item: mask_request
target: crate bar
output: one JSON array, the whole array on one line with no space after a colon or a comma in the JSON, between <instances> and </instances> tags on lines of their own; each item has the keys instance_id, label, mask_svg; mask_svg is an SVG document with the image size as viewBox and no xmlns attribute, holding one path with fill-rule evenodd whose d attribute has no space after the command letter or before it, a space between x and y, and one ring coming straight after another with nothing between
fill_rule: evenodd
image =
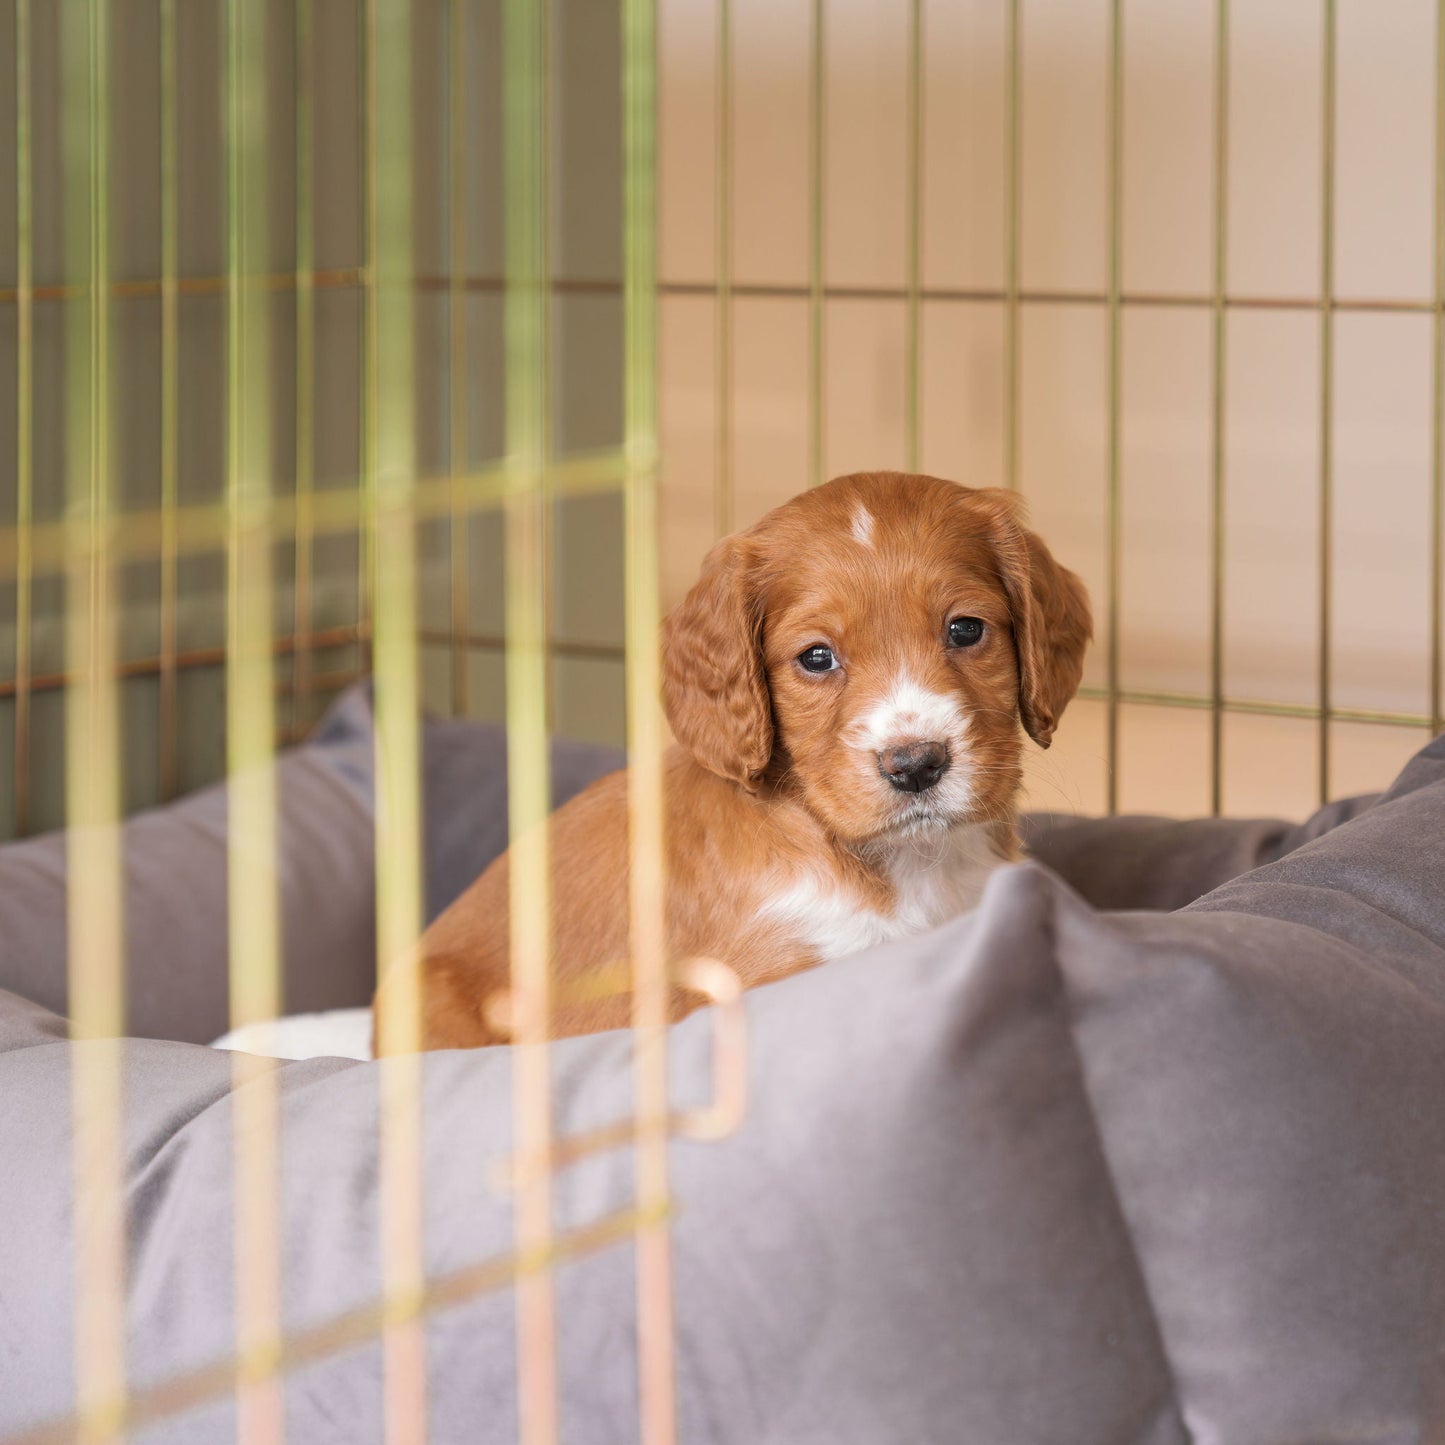
<instances>
[{"instance_id":1,"label":"crate bar","mask_svg":"<svg viewBox=\"0 0 1445 1445\"><path fill-rule=\"evenodd\" d=\"M717 0L716 67L717 90L715 180L716 233L715 238L715 360L716 379L715 426L714 531L717 538L732 532L734 525L733 265L733 53L731 0Z\"/></svg>"},{"instance_id":2,"label":"crate bar","mask_svg":"<svg viewBox=\"0 0 1445 1445\"><path fill-rule=\"evenodd\" d=\"M268 302L249 282L264 257L267 110L265 10L240 0L228 0L224 59L228 253L227 334L227 434L228 582L226 653L227 849L230 1025L236 1027L266 1022L282 1012L279 960L279 912L275 886L276 808L273 749L276 730L271 649L272 575L269 527L270 461ZM233 1060L234 1278L238 1354L261 1357L278 1349L281 1335L277 1077L274 1070L261 1070L243 1053ZM283 1433L282 1393L274 1373L260 1372L237 1383L239 1431L247 1442L281 1441Z\"/></svg>"},{"instance_id":3,"label":"crate bar","mask_svg":"<svg viewBox=\"0 0 1445 1445\"><path fill-rule=\"evenodd\" d=\"M157 741L159 790L163 800L174 798L178 790L179 738L176 655L177 643L178 562L176 536L179 413L178 158L176 0L161 0L160 16L159 177L161 270L160 283L160 434L159 645L160 659Z\"/></svg>"},{"instance_id":4,"label":"crate bar","mask_svg":"<svg viewBox=\"0 0 1445 1445\"><path fill-rule=\"evenodd\" d=\"M551 1254L543 1259L506 1254L428 1278L414 1309L420 1317L429 1318L508 1285L527 1272L584 1257L626 1242L636 1227L635 1211L619 1210L559 1236ZM281 1375L298 1372L369 1342L383 1332L398 1306L383 1297L288 1337L274 1366ZM238 1360L228 1358L205 1364L155 1384L139 1386L130 1394L123 1424L133 1430L176 1415L224 1395L233 1388ZM84 1421L75 1414L27 1428L4 1439L3 1445L73 1445L84 1429ZM258 1362L245 1360L242 1367L255 1368Z\"/></svg>"},{"instance_id":5,"label":"crate bar","mask_svg":"<svg viewBox=\"0 0 1445 1445\"><path fill-rule=\"evenodd\" d=\"M1334 287L1335 162L1337 45L1336 5L1333 0L1324 0L1321 167L1319 500L1320 546L1319 560L1318 677L1319 723L1318 760L1318 794L1320 803L1327 801L1330 790L1332 672L1331 668L1333 540Z\"/></svg>"},{"instance_id":6,"label":"crate bar","mask_svg":"<svg viewBox=\"0 0 1445 1445\"><path fill-rule=\"evenodd\" d=\"M293 572L295 638L291 723L293 731L304 728L311 720L314 661L314 550L315 324L314 219L315 56L312 0L296 0L295 21L295 306L295 453L294 462L295 524Z\"/></svg>"},{"instance_id":7,"label":"crate bar","mask_svg":"<svg viewBox=\"0 0 1445 1445\"><path fill-rule=\"evenodd\" d=\"M906 471L915 472L919 469L921 421L921 311L922 185L924 107L922 54L924 23L923 0L911 0L909 20L907 181L906 334L905 424L906 428Z\"/></svg>"},{"instance_id":8,"label":"crate bar","mask_svg":"<svg viewBox=\"0 0 1445 1445\"><path fill-rule=\"evenodd\" d=\"M1442 631L1445 626L1445 0L1437 5L1436 30L1434 197L1434 299L1432 365L1432 450L1430 539L1431 571L1429 598L1430 617L1429 712L1431 734L1438 734L1445 726L1445 641Z\"/></svg>"},{"instance_id":9,"label":"crate bar","mask_svg":"<svg viewBox=\"0 0 1445 1445\"><path fill-rule=\"evenodd\" d=\"M513 1069L514 1137L521 1156L551 1158L552 1131L548 1035L551 1009L548 816L549 812L546 475L549 359L547 327L548 227L546 134L548 35L546 8L527 0L506 0L503 16L505 158L505 422L510 484L505 510L506 702L511 859L509 903L514 1032ZM557 1439L556 1324L551 1272L540 1269L517 1282L518 1435L522 1445L550 1445ZM514 1215L515 1247L523 1257L548 1255L553 1237L551 1181L546 1170L528 1171L518 1190Z\"/></svg>"},{"instance_id":10,"label":"crate bar","mask_svg":"<svg viewBox=\"0 0 1445 1445\"><path fill-rule=\"evenodd\" d=\"M67 519L73 529L66 592L67 655L74 679L66 694L66 756L68 987L72 1038L79 1041L72 1061L73 1233L75 1252L75 1372L77 1405L86 1439L109 1439L124 1416L126 1396L125 1263L121 1056L118 1042L125 1022L122 858L120 839L120 738L112 559L108 542L113 502L109 357L109 5L88 0L67 0L62 15L62 133L68 272L89 279L83 298L69 307L66 342Z\"/></svg>"},{"instance_id":11,"label":"crate bar","mask_svg":"<svg viewBox=\"0 0 1445 1445\"><path fill-rule=\"evenodd\" d=\"M825 230L826 0L812 0L810 99L810 251L808 292L809 314L809 486L816 486L824 480L825 465L824 414L826 391L825 318Z\"/></svg>"},{"instance_id":12,"label":"crate bar","mask_svg":"<svg viewBox=\"0 0 1445 1445\"><path fill-rule=\"evenodd\" d=\"M222 646L185 650L177 653L176 664L179 671L225 666L226 648ZM127 659L117 664L115 674L118 680L140 677L158 677L163 660L157 654L149 657ZM32 693L61 690L71 685L77 678L69 672L31 674L30 686ZM359 639L355 625L347 625L316 636L318 644L336 647ZM273 645L273 650L281 655L289 655L294 649L294 639L280 638ZM13 697L16 686L14 682L0 681L0 698ZM288 691L290 686L285 680L277 680L277 691Z\"/></svg>"},{"instance_id":13,"label":"crate bar","mask_svg":"<svg viewBox=\"0 0 1445 1445\"><path fill-rule=\"evenodd\" d=\"M621 491L627 470L621 447L609 447L556 458L546 471L550 497L594 496ZM177 544L181 556L213 551L225 544L229 518L224 504L199 503L177 509ZM360 499L363 482L353 488L339 485L313 493L310 504L314 534L331 535L353 532L364 523L366 507ZM113 518L110 537L115 562L154 558L162 522L158 510L120 513ZM460 479L468 509L504 508L512 475L503 461L484 466ZM35 524L28 533L32 570L62 568L69 554L67 524L62 522ZM418 479L412 497L418 519L434 520L449 515L455 481L449 474ZM269 524L277 537L295 535L298 524L295 498L285 495L272 498ZM22 540L13 527L0 528L0 575L13 575L20 553ZM364 623L351 623L358 640L365 642ZM313 647L320 650L322 634L318 633Z\"/></svg>"},{"instance_id":14,"label":"crate bar","mask_svg":"<svg viewBox=\"0 0 1445 1445\"><path fill-rule=\"evenodd\" d=\"M657 475L658 362L657 357L657 0L623 0L625 446L629 467L626 488L626 672L629 755L629 867L635 1061L635 1185L638 1216L636 1257L640 1430L641 1445L674 1445L676 1425L671 1242L667 1219L669 1204L667 1027L669 988L665 925L664 807L658 630L660 618ZM815 7L815 48L821 8Z\"/></svg>"},{"instance_id":15,"label":"crate bar","mask_svg":"<svg viewBox=\"0 0 1445 1445\"><path fill-rule=\"evenodd\" d=\"M1005 284L1000 298L1004 303L1003 485L1017 492L1020 484L1019 428L1020 424L1020 356L1021 146L1022 89L1021 66L1020 0L1009 0L1007 12L1006 145Z\"/></svg>"},{"instance_id":16,"label":"crate bar","mask_svg":"<svg viewBox=\"0 0 1445 1445\"><path fill-rule=\"evenodd\" d=\"M454 480L449 525L449 539L451 711L456 716L465 716L469 706L469 660L466 649L457 640L467 631L469 611L468 522L463 481L469 444L467 420L466 306L467 180L465 137L466 15L464 0L451 0L449 15L449 218L450 226L448 296L449 337L448 402L450 412L449 467Z\"/></svg>"},{"instance_id":17,"label":"crate bar","mask_svg":"<svg viewBox=\"0 0 1445 1445\"><path fill-rule=\"evenodd\" d=\"M1108 123L1108 324L1107 589L1106 796L1108 813L1117 813L1119 789L1120 640L1120 605L1122 542L1121 473L1122 409L1122 268L1124 77L1123 0L1111 0Z\"/></svg>"},{"instance_id":18,"label":"crate bar","mask_svg":"<svg viewBox=\"0 0 1445 1445\"><path fill-rule=\"evenodd\" d=\"M419 1312L424 1290L421 1019L420 977L413 960L422 925L419 704L415 548L415 442L412 259L412 19L408 0L368 0L366 15L366 225L368 272L364 407L368 566L363 573L370 592L375 688L378 813L376 844L378 977L389 974L378 1026L380 1051L387 1056L380 1080L380 1161L383 1282L392 1309L384 1335L385 1435L388 1445L409 1445L427 1440L425 1337Z\"/></svg>"},{"instance_id":19,"label":"crate bar","mask_svg":"<svg viewBox=\"0 0 1445 1445\"><path fill-rule=\"evenodd\" d=\"M1210 740L1211 814L1220 817L1223 807L1223 792L1225 569L1226 562L1225 433L1226 340L1227 336L1226 283L1228 174L1229 61L1229 0L1217 0L1215 44L1214 143L1212 269L1213 294L1211 340L1211 494L1210 655L1211 727Z\"/></svg>"},{"instance_id":20,"label":"crate bar","mask_svg":"<svg viewBox=\"0 0 1445 1445\"><path fill-rule=\"evenodd\" d=\"M1225 309L1307 312L1323 311L1370 315L1431 314L1436 307L1432 296L1331 297L1326 304L1318 296L1242 293L1225 296ZM1212 291L1124 292L1119 296L1119 306L1210 309L1216 304ZM921 301L972 302L1008 305L1011 296L1007 286L952 287L923 285L920 289ZM907 301L908 286L835 283L821 287L822 300ZM1110 302L1108 291L1020 288L1016 297L1019 302L1106 307ZM729 289L732 298L809 299L812 293L811 279L795 283L733 281ZM554 294L620 296L623 284L617 279L551 277L547 287ZM314 269L305 279L317 291L365 289L364 267ZM158 278L112 281L107 289L112 297L130 299L161 296L163 281ZM175 284L179 297L225 294L225 276L180 276ZM30 298L37 305L85 298L86 286L57 283L31 286ZM675 280L658 283L660 295L716 297L715 282ZM502 294L506 279L499 275L466 275L461 278L462 289L469 294ZM290 269L256 277L258 289L280 292L295 290L298 272ZM451 274L418 274L409 283L417 292L446 293L452 288ZM16 287L0 287L0 307L18 303Z\"/></svg>"},{"instance_id":21,"label":"crate bar","mask_svg":"<svg viewBox=\"0 0 1445 1445\"><path fill-rule=\"evenodd\" d=\"M1222 705L1226 712L1245 715L1312 720L1318 720L1322 714L1316 704L1282 703L1264 700L1226 698ZM1424 730L1429 724L1429 717L1424 714L1369 710L1335 706L1330 715L1334 720ZM1122 703L1208 711L1213 705L1213 698L1201 694L1125 689L1119 694ZM1079 688L1079 698L1098 701L1106 698L1107 690L1092 685Z\"/></svg>"},{"instance_id":22,"label":"crate bar","mask_svg":"<svg viewBox=\"0 0 1445 1445\"><path fill-rule=\"evenodd\" d=\"M1330 311L1360 314L1429 314L1435 306L1431 298L1384 297L1358 298L1333 296L1327 304ZM1118 296L1119 307L1191 308L1209 311L1214 305L1213 292L1123 292ZM1317 297L1247 294L1225 296L1224 305L1228 309L1318 312L1327 305ZM1109 291L1021 288L1016 299L1024 303L1107 307L1112 302ZM944 287L924 285L920 291L922 301L1008 303L1009 291L999 287ZM834 284L823 287L824 300L907 301L907 286ZM808 283L733 282L730 293L736 298L807 299L811 293ZM714 283L692 281L660 282L659 291L665 295L715 296ZM617 290L615 283L600 281L566 282L554 282L555 289ZM475 289L497 289L492 278L477 277L467 283Z\"/></svg>"},{"instance_id":23,"label":"crate bar","mask_svg":"<svg viewBox=\"0 0 1445 1445\"><path fill-rule=\"evenodd\" d=\"M368 460L374 441L371 418L375 407L375 315L373 301L376 278L374 163L376 144L374 56L374 12L376 0L358 0L357 64L358 128L359 140L356 181L358 206L357 223L361 263L356 272L356 283L361 289L362 375L359 388L361 448L361 489L366 491L374 462ZM358 523L356 612L358 628L369 639L372 592L369 571L373 566L369 513ZM372 666L369 643L364 641L360 649L363 669Z\"/></svg>"},{"instance_id":24,"label":"crate bar","mask_svg":"<svg viewBox=\"0 0 1445 1445\"><path fill-rule=\"evenodd\" d=\"M19 542L15 573L15 660L13 786L13 827L17 837L28 833L32 582L30 534L33 520L33 251L31 154L30 0L16 0L14 25L16 106L16 242L17 264L16 447L16 530Z\"/></svg>"}]
</instances>

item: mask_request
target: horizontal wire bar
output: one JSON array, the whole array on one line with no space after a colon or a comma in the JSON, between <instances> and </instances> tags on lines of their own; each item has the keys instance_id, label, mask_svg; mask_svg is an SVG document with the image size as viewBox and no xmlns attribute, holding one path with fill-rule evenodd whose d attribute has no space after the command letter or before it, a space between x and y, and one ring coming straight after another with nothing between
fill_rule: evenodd
<instances>
[{"instance_id":1,"label":"horizontal wire bar","mask_svg":"<svg viewBox=\"0 0 1445 1445\"><path fill-rule=\"evenodd\" d=\"M226 646L213 646L120 661L113 672L118 681L160 675L169 664L179 672L223 666L226 660ZM274 656L291 655L309 643L316 651L365 641L365 630L354 623L319 631L276 639L272 644ZM31 693L57 691L83 679L69 671L33 675L27 683ZM15 696L18 684L15 680L0 680L0 701ZM289 690L290 684L281 679L277 684L278 690Z\"/></svg>"},{"instance_id":2,"label":"horizontal wire bar","mask_svg":"<svg viewBox=\"0 0 1445 1445\"><path fill-rule=\"evenodd\" d=\"M1225 713L1311 720L1321 720L1322 714L1319 704L1292 704L1253 699L1225 698L1218 704ZM1331 705L1328 711L1328 721L1428 729L1431 721L1427 714L1360 709ZM1210 695L1159 691L1124 690L1117 694L1120 703L1209 711L1217 705ZM1090 701L1108 701L1107 688L1089 686L1079 688L1078 697Z\"/></svg>"},{"instance_id":3,"label":"horizontal wire bar","mask_svg":"<svg viewBox=\"0 0 1445 1445\"><path fill-rule=\"evenodd\" d=\"M248 278L248 284L260 292L286 293L307 285L314 290L364 290L368 281L368 268L351 267L264 273ZM454 278L441 274L417 273L401 283L418 292L448 292L456 288L473 293L503 293L506 284L501 276L461 276ZM587 295L622 295L621 279L580 277L574 278L553 277L549 284L554 292ZM163 276L111 281L108 290L112 299L134 299L163 296L169 283ZM224 274L175 278L175 292L181 296L224 296L227 287ZM89 293L86 283L52 283L28 288L34 301L59 302L83 299ZM0 287L0 305L17 303L22 289L16 286Z\"/></svg>"},{"instance_id":4,"label":"horizontal wire bar","mask_svg":"<svg viewBox=\"0 0 1445 1445\"><path fill-rule=\"evenodd\" d=\"M454 645L465 651L486 651L503 650L507 644L503 633L474 633L462 630L423 629L418 635L418 640L422 646L450 647ZM557 656L592 660L625 661L626 650L623 644L600 643L581 640L551 638L546 642L547 653Z\"/></svg>"},{"instance_id":5,"label":"horizontal wire bar","mask_svg":"<svg viewBox=\"0 0 1445 1445\"><path fill-rule=\"evenodd\" d=\"M1317 297L1240 294L1223 296L1222 303L1228 309L1383 313L1430 314L1445 308L1445 302L1427 298L1373 298L1336 296L1326 301ZM1217 302L1212 293L1122 292L1116 300L1123 306L1212 310ZM1028 304L1111 306L1113 299L1107 291L1020 289L1016 300ZM822 288L826 300L907 302L911 294L906 286L865 286L834 283ZM923 301L994 303L1009 303L1013 294L1004 288L960 288L925 286L918 292ZM729 289L735 298L809 300L814 291L807 283L763 283L734 281ZM711 282L676 281L659 283L662 295L712 297L717 289Z\"/></svg>"},{"instance_id":6,"label":"horizontal wire bar","mask_svg":"<svg viewBox=\"0 0 1445 1445\"><path fill-rule=\"evenodd\" d=\"M355 531L364 520L365 506L358 483L341 483L316 489L301 506L295 496L271 497L257 519L284 543L301 529L301 513L312 537ZM492 510L502 505L517 487L525 484L503 460L464 476L438 475L418 479L414 496L418 522L449 517L460 494L465 510ZM557 458L548 468L548 485L554 497L580 497L620 489L626 481L627 460L623 449L605 449ZM223 501L178 506L172 517L178 557L220 551L225 546L228 509ZM166 521L159 509L112 514L109 544L117 564L157 560ZM31 568L37 575L60 570L71 551L77 524L66 519L33 525L28 531ZM11 525L0 529L0 577L12 576L27 536Z\"/></svg>"},{"instance_id":7,"label":"horizontal wire bar","mask_svg":"<svg viewBox=\"0 0 1445 1445\"><path fill-rule=\"evenodd\" d=\"M1431 314L1445 310L1445 298L1278 295L1243 293L1224 296L1222 303L1227 309L1404 314ZM1109 306L1111 299L1107 291L1060 289L1021 289L1014 294L1004 287L948 287L924 285L917 292L922 301L1006 303L1015 298L1025 304ZM308 284L314 291L364 289L367 279L366 267L262 274L247 281L261 291L289 292ZM502 294L506 283L501 275L451 277L445 274L418 273L409 282L417 292ZM1213 309L1217 300L1210 292L1122 292L1117 303L1131 307ZM816 293L810 282L748 282L732 280L726 289L734 298L810 300ZM906 285L858 285L834 283L821 287L823 300L908 301L911 293ZM601 277L553 277L546 283L551 293L565 295L622 296L622 279ZM160 277L111 282L111 297L126 299L162 296L165 283ZM177 296L225 295L225 276L180 277L173 282ZM658 283L659 295L715 298L720 290L714 281L672 280ZM28 295L36 303L83 299L87 292L85 283L31 286ZM19 287L0 287L0 306L17 304Z\"/></svg>"},{"instance_id":8,"label":"horizontal wire bar","mask_svg":"<svg viewBox=\"0 0 1445 1445\"><path fill-rule=\"evenodd\" d=\"M391 1295L276 1342L272 1347L222 1359L157 1384L134 1389L116 1411L116 1426L130 1432L229 1394L237 1383L274 1375L284 1376L374 1340L398 1322L425 1319L510 1283L554 1268L557 1264L628 1240L645 1220L640 1210L629 1208L566 1234L556 1236L547 1252L511 1253L433 1277L416 1290ZM58 1419L1 1439L0 1445L67 1445L84 1438L85 1421L78 1415Z\"/></svg>"}]
</instances>

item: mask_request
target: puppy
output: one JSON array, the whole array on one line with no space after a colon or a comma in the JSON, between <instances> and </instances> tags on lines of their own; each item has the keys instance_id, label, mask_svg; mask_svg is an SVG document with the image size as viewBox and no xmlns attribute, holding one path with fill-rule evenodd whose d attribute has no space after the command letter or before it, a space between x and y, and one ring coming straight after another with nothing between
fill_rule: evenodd
<instances>
[{"instance_id":1,"label":"puppy","mask_svg":"<svg viewBox=\"0 0 1445 1445\"><path fill-rule=\"evenodd\" d=\"M697 584L663 625L663 701L678 744L664 757L667 948L672 961L705 954L729 964L746 987L765 983L881 942L924 931L974 906L993 867L1020 856L1015 821L1023 732L1045 748L1079 682L1092 624L1086 590L1021 523L1018 501L1006 491L970 489L927 476L881 473L846 476L800 495L711 549ZM603 777L555 814L550 823L555 1035L627 1025L631 998L586 984L626 961L629 947L627 775ZM427 930L419 951L425 1048L469 1047L508 1041L503 1000L509 983L508 858L503 855ZM670 995L673 1018L702 1001L679 986Z\"/></svg>"}]
</instances>

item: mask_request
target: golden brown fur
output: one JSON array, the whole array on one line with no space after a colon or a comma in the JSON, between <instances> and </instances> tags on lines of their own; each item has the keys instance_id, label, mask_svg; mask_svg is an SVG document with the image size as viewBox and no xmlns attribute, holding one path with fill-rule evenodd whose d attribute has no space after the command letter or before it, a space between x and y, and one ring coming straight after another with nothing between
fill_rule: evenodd
<instances>
[{"instance_id":1,"label":"golden brown fur","mask_svg":"<svg viewBox=\"0 0 1445 1445\"><path fill-rule=\"evenodd\" d=\"M1021 523L1015 497L929 478L886 473L846 476L794 499L711 550L699 581L663 626L663 700L678 744L665 757L668 952L673 960L701 954L722 959L751 987L809 967L852 940L907 927L901 852L934 849L940 864L976 873L1017 853L1014 819L1023 730L1045 748L1079 682L1091 625L1084 588ZM630 1016L627 996L577 998L580 984L628 958L627 805L625 772L601 779L554 815L550 823L555 1034L622 1026ZM509 979L508 858L503 855L430 927L420 944L425 1047L463 1047L506 1041L504 998ZM945 779L925 791L900 793L881 771L890 728L910 737L938 734L947 722ZM929 878L920 919L972 896L973 879L946 900ZM947 624L960 617L983 622L981 641L954 647ZM820 675L803 670L799 654L824 643L838 665ZM695 1003L679 988L673 995L674 1017Z\"/></svg>"}]
</instances>

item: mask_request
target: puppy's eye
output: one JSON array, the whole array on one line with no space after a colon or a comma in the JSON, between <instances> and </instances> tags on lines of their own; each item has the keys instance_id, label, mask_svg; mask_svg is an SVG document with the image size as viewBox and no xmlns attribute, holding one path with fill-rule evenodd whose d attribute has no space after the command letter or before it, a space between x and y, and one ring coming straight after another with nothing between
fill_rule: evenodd
<instances>
[{"instance_id":1,"label":"puppy's eye","mask_svg":"<svg viewBox=\"0 0 1445 1445\"><path fill-rule=\"evenodd\" d=\"M984 636L984 624L982 620L974 617L957 617L948 623L948 635L950 644L959 648L975 646Z\"/></svg>"},{"instance_id":2,"label":"puppy's eye","mask_svg":"<svg viewBox=\"0 0 1445 1445\"><path fill-rule=\"evenodd\" d=\"M807 648L798 655L797 660L804 670L813 673L825 673L836 669L839 665L833 652L828 646L814 645Z\"/></svg>"}]
</instances>

